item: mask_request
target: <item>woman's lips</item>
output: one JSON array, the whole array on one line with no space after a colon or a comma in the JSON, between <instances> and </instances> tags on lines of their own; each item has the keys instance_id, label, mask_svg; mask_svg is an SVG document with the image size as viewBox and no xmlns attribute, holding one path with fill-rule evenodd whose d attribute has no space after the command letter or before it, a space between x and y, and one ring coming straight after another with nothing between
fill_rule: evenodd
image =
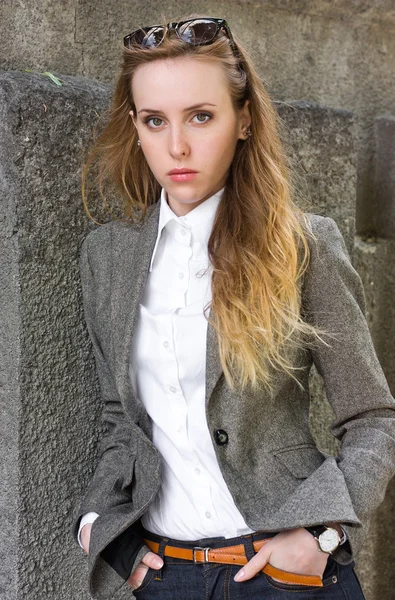
<instances>
[{"instance_id":1,"label":"woman's lips","mask_svg":"<svg viewBox=\"0 0 395 600\"><path fill-rule=\"evenodd\" d=\"M173 173L169 175L170 179L175 182L185 182L193 180L196 176L198 172L183 172L181 173Z\"/></svg>"}]
</instances>

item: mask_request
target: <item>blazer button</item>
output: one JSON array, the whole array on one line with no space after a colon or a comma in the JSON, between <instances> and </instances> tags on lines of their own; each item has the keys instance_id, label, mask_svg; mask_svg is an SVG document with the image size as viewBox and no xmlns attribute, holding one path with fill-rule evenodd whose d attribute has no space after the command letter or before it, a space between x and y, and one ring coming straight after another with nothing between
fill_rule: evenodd
<instances>
[{"instance_id":1,"label":"blazer button","mask_svg":"<svg viewBox=\"0 0 395 600\"><path fill-rule=\"evenodd\" d=\"M228 443L228 435L226 431L222 429L215 430L214 437L217 445L224 445Z\"/></svg>"}]
</instances>

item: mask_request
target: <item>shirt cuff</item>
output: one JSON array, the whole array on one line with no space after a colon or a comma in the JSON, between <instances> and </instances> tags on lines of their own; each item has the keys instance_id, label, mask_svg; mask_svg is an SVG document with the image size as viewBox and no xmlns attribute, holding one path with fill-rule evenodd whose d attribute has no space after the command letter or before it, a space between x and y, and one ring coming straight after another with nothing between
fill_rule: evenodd
<instances>
[{"instance_id":1,"label":"shirt cuff","mask_svg":"<svg viewBox=\"0 0 395 600\"><path fill-rule=\"evenodd\" d=\"M347 540L347 535L345 531L341 525L339 523L339 525L341 529L343 534L340 540L340 545L344 544Z\"/></svg>"},{"instance_id":2,"label":"shirt cuff","mask_svg":"<svg viewBox=\"0 0 395 600\"><path fill-rule=\"evenodd\" d=\"M81 531L84 525L89 523L93 523L99 516L99 514L95 512L92 511L85 514L81 519L78 534L78 542L83 550L83 546L81 542Z\"/></svg>"}]
</instances>

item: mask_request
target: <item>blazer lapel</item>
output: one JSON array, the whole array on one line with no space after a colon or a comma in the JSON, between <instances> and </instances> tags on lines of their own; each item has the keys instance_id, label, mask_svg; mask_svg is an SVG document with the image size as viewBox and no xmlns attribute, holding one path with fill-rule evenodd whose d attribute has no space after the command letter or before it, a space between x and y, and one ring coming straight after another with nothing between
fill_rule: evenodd
<instances>
[{"instance_id":1,"label":"blazer lapel","mask_svg":"<svg viewBox=\"0 0 395 600\"><path fill-rule=\"evenodd\" d=\"M222 365L220 361L218 340L217 337L217 333L214 327L208 322L207 328L206 351L206 389L205 404L206 408L219 378L223 372ZM214 313L210 307L208 314L208 318L213 318Z\"/></svg>"},{"instance_id":2,"label":"blazer lapel","mask_svg":"<svg viewBox=\"0 0 395 600\"><path fill-rule=\"evenodd\" d=\"M155 243L158 225L160 204L156 203L147 215L143 224L130 225L126 224L113 230L113 244L111 300L113 360L116 383L122 400L127 404L130 398L136 399L130 380L129 373L130 350L132 338L137 322L138 310L148 272L150 260Z\"/></svg>"},{"instance_id":3,"label":"blazer lapel","mask_svg":"<svg viewBox=\"0 0 395 600\"><path fill-rule=\"evenodd\" d=\"M146 216L144 223L140 225L123 225L113 230L113 245L111 306L113 348L116 383L121 397L126 404L132 399L136 400L129 376L129 363L132 338L136 328L139 311L139 307L149 271L149 267L158 231L160 208L160 202L157 202ZM216 330L208 322L206 345L206 377L205 404L207 405L216 384L222 372L222 367L220 361ZM210 308L209 317L213 314ZM153 359L155 351L153 347Z\"/></svg>"}]
</instances>

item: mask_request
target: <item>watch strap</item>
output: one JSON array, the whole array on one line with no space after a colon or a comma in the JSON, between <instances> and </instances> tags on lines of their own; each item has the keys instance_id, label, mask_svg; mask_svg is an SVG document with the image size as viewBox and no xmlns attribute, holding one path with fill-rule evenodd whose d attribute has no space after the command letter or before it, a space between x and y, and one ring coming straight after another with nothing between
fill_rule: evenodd
<instances>
[{"instance_id":1,"label":"watch strap","mask_svg":"<svg viewBox=\"0 0 395 600\"><path fill-rule=\"evenodd\" d=\"M342 531L342 535L340 540L340 544L338 545L343 545L347 540L347 535L342 525L339 525Z\"/></svg>"},{"instance_id":2,"label":"watch strap","mask_svg":"<svg viewBox=\"0 0 395 600\"><path fill-rule=\"evenodd\" d=\"M324 532L327 528L326 526L322 525L316 525L318 526L305 527L314 537L318 538L320 534Z\"/></svg>"}]
</instances>

